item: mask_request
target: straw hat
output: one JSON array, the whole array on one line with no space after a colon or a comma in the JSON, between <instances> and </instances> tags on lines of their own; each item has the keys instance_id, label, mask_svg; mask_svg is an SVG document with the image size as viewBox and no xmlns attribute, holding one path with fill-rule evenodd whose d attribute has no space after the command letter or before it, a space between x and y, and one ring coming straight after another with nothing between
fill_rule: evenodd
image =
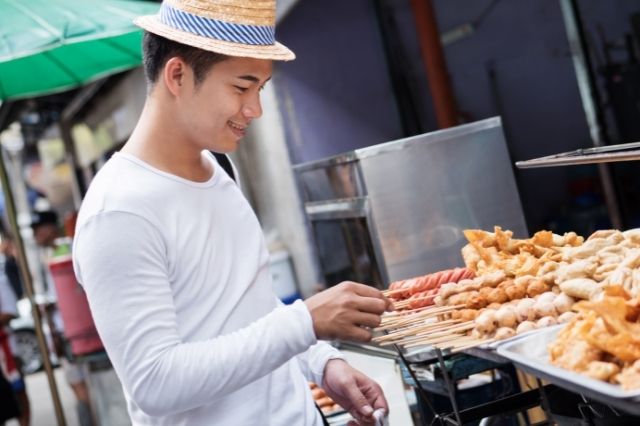
<instances>
[{"instance_id":1,"label":"straw hat","mask_svg":"<svg viewBox=\"0 0 640 426\"><path fill-rule=\"evenodd\" d=\"M276 1L271 0L164 0L157 15L142 16L135 19L134 23L147 31L174 41L209 51L220 53L225 55L287 61L295 59L295 54L285 46L275 41Z\"/></svg>"}]
</instances>

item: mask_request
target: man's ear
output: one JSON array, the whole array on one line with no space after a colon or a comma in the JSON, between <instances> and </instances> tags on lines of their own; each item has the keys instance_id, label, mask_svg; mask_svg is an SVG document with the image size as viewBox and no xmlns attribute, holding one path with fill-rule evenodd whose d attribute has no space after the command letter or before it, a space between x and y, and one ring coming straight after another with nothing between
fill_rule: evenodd
<instances>
[{"instance_id":1,"label":"man's ear","mask_svg":"<svg viewBox=\"0 0 640 426\"><path fill-rule=\"evenodd\" d=\"M182 90L185 85L188 72L188 68L184 60L179 57L173 57L168 60L163 69L163 76L164 82L169 91L176 97Z\"/></svg>"}]
</instances>

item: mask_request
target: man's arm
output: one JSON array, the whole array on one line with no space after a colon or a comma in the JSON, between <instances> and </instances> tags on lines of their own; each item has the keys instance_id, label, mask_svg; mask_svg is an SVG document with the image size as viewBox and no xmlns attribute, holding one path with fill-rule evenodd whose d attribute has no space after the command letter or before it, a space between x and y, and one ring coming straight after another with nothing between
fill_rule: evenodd
<instances>
[{"instance_id":1,"label":"man's arm","mask_svg":"<svg viewBox=\"0 0 640 426\"><path fill-rule=\"evenodd\" d=\"M308 381L313 382L321 386L323 379L325 366L330 359L343 359L342 354L336 349L326 342L320 341L312 346L306 351L298 355L297 358L303 373L305 377Z\"/></svg>"},{"instance_id":2,"label":"man's arm","mask_svg":"<svg viewBox=\"0 0 640 426\"><path fill-rule=\"evenodd\" d=\"M76 271L86 291L95 323L114 367L127 392L140 409L152 416L165 416L207 404L217 397L234 391L264 376L316 343L311 316L303 302L279 308L247 327L230 334L199 342L182 342L178 333L175 308L168 278L165 245L156 229L145 219L126 213L102 213L85 224L78 234L74 252Z\"/></svg>"}]
</instances>

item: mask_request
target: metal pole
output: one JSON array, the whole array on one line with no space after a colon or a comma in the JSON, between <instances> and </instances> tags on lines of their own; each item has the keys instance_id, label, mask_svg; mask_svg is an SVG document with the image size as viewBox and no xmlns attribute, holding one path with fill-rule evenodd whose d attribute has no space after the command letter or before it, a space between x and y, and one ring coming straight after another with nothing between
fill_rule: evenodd
<instances>
[{"instance_id":1,"label":"metal pole","mask_svg":"<svg viewBox=\"0 0 640 426\"><path fill-rule=\"evenodd\" d=\"M592 141L594 146L602 146L606 144L607 140L603 115L595 80L592 69L576 0L560 0L561 8L575 70L578 86ZM605 164L598 164L599 172L608 211L613 227L619 229L623 227L622 217L618 203L610 167Z\"/></svg>"},{"instance_id":2,"label":"metal pole","mask_svg":"<svg viewBox=\"0 0 640 426\"><path fill-rule=\"evenodd\" d=\"M419 39L420 49L426 70L439 128L448 128L459 124L454 94L451 86L434 9L431 0L411 0L412 7Z\"/></svg>"},{"instance_id":3,"label":"metal pole","mask_svg":"<svg viewBox=\"0 0 640 426\"><path fill-rule=\"evenodd\" d=\"M27 260L24 245L17 220L16 209L13 195L11 189L4 156L4 149L0 148L0 181L5 200L9 225L12 231L17 248L17 258L22 282L28 298L31 304L31 308L39 347L43 361L45 371L48 381L57 420L59 426L66 426L64 414L55 378L49 356L46 342L42 328L42 320L41 315L35 300L32 279ZM3 110L6 105L2 105Z\"/></svg>"}]
</instances>

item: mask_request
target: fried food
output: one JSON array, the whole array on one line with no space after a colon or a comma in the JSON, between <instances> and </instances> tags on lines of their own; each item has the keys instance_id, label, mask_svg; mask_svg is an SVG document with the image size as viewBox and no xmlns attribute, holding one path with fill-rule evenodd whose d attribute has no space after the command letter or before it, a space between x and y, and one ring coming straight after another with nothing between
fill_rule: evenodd
<instances>
[{"instance_id":1,"label":"fried food","mask_svg":"<svg viewBox=\"0 0 640 426\"><path fill-rule=\"evenodd\" d=\"M537 329L537 325L533 322L531 321L525 321L520 323L516 329L516 334L520 334Z\"/></svg>"},{"instance_id":2,"label":"fried food","mask_svg":"<svg viewBox=\"0 0 640 426\"><path fill-rule=\"evenodd\" d=\"M486 300L489 304L494 303L503 303L508 301L509 299L506 292L502 289L498 288L495 288L490 291L487 295Z\"/></svg>"},{"instance_id":3,"label":"fried food","mask_svg":"<svg viewBox=\"0 0 640 426\"><path fill-rule=\"evenodd\" d=\"M557 319L558 323L567 323L576 317L577 313L569 311L561 314Z\"/></svg>"},{"instance_id":4,"label":"fried food","mask_svg":"<svg viewBox=\"0 0 640 426\"><path fill-rule=\"evenodd\" d=\"M556 296L552 303L555 309L558 314L563 314L570 311L576 300L562 292Z\"/></svg>"},{"instance_id":5,"label":"fried food","mask_svg":"<svg viewBox=\"0 0 640 426\"><path fill-rule=\"evenodd\" d=\"M619 384L625 389L640 389L640 325L637 321L640 314L640 300L631 298L621 286L605 288L598 300L577 302L573 307L578 313L558 335L556 339L549 347L550 360L555 365L575 371L597 379Z\"/></svg>"},{"instance_id":6,"label":"fried food","mask_svg":"<svg viewBox=\"0 0 640 426\"><path fill-rule=\"evenodd\" d=\"M536 322L536 326L539 328L548 327L554 325L556 325L558 322L556 318L552 316L545 316L540 319Z\"/></svg>"},{"instance_id":7,"label":"fried food","mask_svg":"<svg viewBox=\"0 0 640 426\"><path fill-rule=\"evenodd\" d=\"M517 283L512 280L508 280L504 282L509 284L504 288L506 293L509 300L519 300L526 297L526 285L523 283Z\"/></svg>"},{"instance_id":8,"label":"fried food","mask_svg":"<svg viewBox=\"0 0 640 426\"><path fill-rule=\"evenodd\" d=\"M492 332L496 329L496 311L490 309L486 309L475 319L476 329L481 333L488 334Z\"/></svg>"},{"instance_id":9,"label":"fried food","mask_svg":"<svg viewBox=\"0 0 640 426\"><path fill-rule=\"evenodd\" d=\"M588 300L597 295L602 289L600 285L592 279L586 278L576 278L564 282L559 285L563 293L574 298Z\"/></svg>"},{"instance_id":10,"label":"fried food","mask_svg":"<svg viewBox=\"0 0 640 426\"><path fill-rule=\"evenodd\" d=\"M541 298L536 300L535 304L532 306L536 316L541 318L544 317L553 317L557 316L557 313L553 304L553 303Z\"/></svg>"},{"instance_id":11,"label":"fried food","mask_svg":"<svg viewBox=\"0 0 640 426\"><path fill-rule=\"evenodd\" d=\"M517 326L517 317L515 308L512 306L506 305L501 307L496 311L495 318L497 322L499 327L514 328Z\"/></svg>"},{"instance_id":12,"label":"fried food","mask_svg":"<svg viewBox=\"0 0 640 426\"><path fill-rule=\"evenodd\" d=\"M500 327L496 332L494 336L495 339L500 340L512 337L516 335L516 332L513 328L509 327Z\"/></svg>"},{"instance_id":13,"label":"fried food","mask_svg":"<svg viewBox=\"0 0 640 426\"><path fill-rule=\"evenodd\" d=\"M516 314L519 322L521 323L527 321L531 321L535 319L536 315L533 307L536 303L535 299L531 298L524 298L517 303L516 308Z\"/></svg>"},{"instance_id":14,"label":"fried food","mask_svg":"<svg viewBox=\"0 0 640 426\"><path fill-rule=\"evenodd\" d=\"M534 279L529 282L526 292L529 297L534 297L543 293L550 289L547 283L539 279Z\"/></svg>"},{"instance_id":15,"label":"fried food","mask_svg":"<svg viewBox=\"0 0 640 426\"><path fill-rule=\"evenodd\" d=\"M592 378L605 381L609 381L612 377L620 372L620 368L617 364L610 362L596 361L592 361L587 367L584 374Z\"/></svg>"}]
</instances>

